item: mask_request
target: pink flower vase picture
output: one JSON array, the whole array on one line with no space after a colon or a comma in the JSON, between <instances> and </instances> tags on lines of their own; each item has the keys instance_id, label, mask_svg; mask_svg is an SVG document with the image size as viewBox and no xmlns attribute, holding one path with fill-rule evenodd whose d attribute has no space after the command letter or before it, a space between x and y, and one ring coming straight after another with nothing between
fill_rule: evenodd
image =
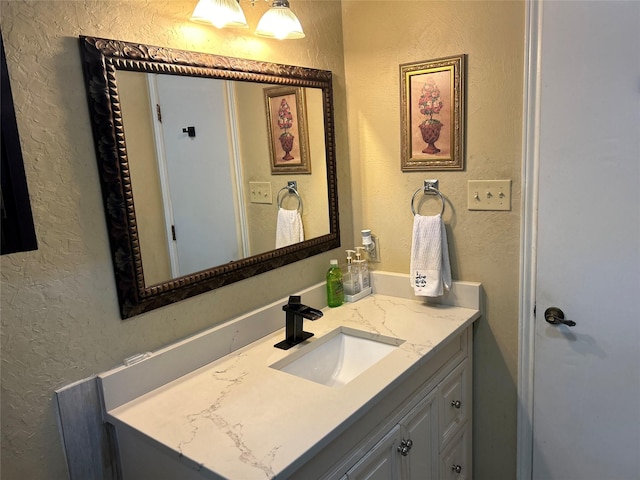
<instances>
[{"instance_id":1,"label":"pink flower vase picture","mask_svg":"<svg viewBox=\"0 0 640 480\"><path fill-rule=\"evenodd\" d=\"M288 161L295 159L290 153L293 148L294 136L287 130L293 127L293 117L290 106L284 97L281 101L278 111L278 125L280 129L285 131L279 136L280 143L285 153L281 160Z\"/></svg>"},{"instance_id":2,"label":"pink flower vase picture","mask_svg":"<svg viewBox=\"0 0 640 480\"><path fill-rule=\"evenodd\" d=\"M443 107L443 103L440 96L440 90L433 79L429 79L423 86L421 91L421 95L418 101L420 113L428 117L423 120L419 126L423 140L428 146L422 150L423 153L432 154L437 154L441 150L434 145L439 138L441 129L445 125L440 121L432 117L440 113Z\"/></svg>"}]
</instances>

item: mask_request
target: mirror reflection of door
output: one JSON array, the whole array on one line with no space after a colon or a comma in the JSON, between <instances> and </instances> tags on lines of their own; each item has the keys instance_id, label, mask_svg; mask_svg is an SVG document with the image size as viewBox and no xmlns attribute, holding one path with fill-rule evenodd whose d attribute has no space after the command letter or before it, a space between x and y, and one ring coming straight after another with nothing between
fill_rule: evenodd
<instances>
[{"instance_id":1,"label":"mirror reflection of door","mask_svg":"<svg viewBox=\"0 0 640 480\"><path fill-rule=\"evenodd\" d=\"M235 193L235 167L228 138L232 138L228 112L227 82L212 82L208 79L155 74L150 76L151 96L155 95L160 114L155 116L156 149L160 171L170 256L173 277L182 276L244 257L238 220L239 214ZM194 127L195 132L190 136L188 132L189 127ZM219 228L235 224L236 228Z\"/></svg>"},{"instance_id":2,"label":"mirror reflection of door","mask_svg":"<svg viewBox=\"0 0 640 480\"><path fill-rule=\"evenodd\" d=\"M132 187L136 192L135 207L146 285L151 285L192 273L244 257L243 234L244 215L236 179L241 172L237 171L231 132L230 113L233 107L225 82L211 82L201 78L151 74L146 77L128 72L118 72L121 96L126 97L129 91L147 91L146 98L137 98L140 108L135 107L132 99L123 97L123 120L127 134L126 140L129 156L137 159L130 163ZM141 83L147 83L130 89L122 86L123 81ZM195 136L183 131L194 126ZM138 193L143 190L147 192L143 198ZM144 163L138 160L144 156L148 158ZM137 131L132 133L133 123ZM145 188L137 188L141 182Z\"/></svg>"}]
</instances>

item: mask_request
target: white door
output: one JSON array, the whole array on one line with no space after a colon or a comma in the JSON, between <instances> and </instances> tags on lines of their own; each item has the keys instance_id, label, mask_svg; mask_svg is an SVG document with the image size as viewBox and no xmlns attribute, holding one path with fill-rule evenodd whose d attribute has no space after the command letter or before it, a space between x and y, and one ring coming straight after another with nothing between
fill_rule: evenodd
<instances>
[{"instance_id":1,"label":"white door","mask_svg":"<svg viewBox=\"0 0 640 480\"><path fill-rule=\"evenodd\" d=\"M165 190L169 233L173 248L172 268L174 276L181 276L239 259L241 246L235 187L235 182L229 137L231 128L228 123L228 110L226 86L224 81L171 75L154 75L162 119L157 124L162 139L159 149L163 151L166 168Z\"/></svg>"},{"instance_id":2,"label":"white door","mask_svg":"<svg viewBox=\"0 0 640 480\"><path fill-rule=\"evenodd\" d=\"M533 330L533 391L531 412L532 432L530 477L520 470L521 478L564 480L638 480L640 474L640 2L548 1L542 5L539 64L539 136L537 250L534 291L536 311ZM558 307L575 326L547 323L544 312L550 307Z\"/></svg>"}]
</instances>

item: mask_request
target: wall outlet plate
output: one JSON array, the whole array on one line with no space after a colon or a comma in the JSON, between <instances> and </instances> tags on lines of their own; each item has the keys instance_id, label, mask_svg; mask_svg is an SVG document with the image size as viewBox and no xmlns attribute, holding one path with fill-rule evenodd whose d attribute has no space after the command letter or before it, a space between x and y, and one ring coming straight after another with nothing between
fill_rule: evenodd
<instances>
[{"instance_id":1,"label":"wall outlet plate","mask_svg":"<svg viewBox=\"0 0 640 480\"><path fill-rule=\"evenodd\" d=\"M250 195L250 199L251 203L268 204L273 204L272 195L271 182L249 182Z\"/></svg>"},{"instance_id":2,"label":"wall outlet plate","mask_svg":"<svg viewBox=\"0 0 640 480\"><path fill-rule=\"evenodd\" d=\"M511 180L468 180L468 210L491 210L506 211L511 210Z\"/></svg>"}]
</instances>

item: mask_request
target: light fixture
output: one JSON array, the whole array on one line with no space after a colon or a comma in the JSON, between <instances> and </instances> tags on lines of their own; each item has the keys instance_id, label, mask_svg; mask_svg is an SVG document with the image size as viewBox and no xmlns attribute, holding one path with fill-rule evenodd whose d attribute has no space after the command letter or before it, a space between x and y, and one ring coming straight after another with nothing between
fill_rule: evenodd
<instances>
[{"instance_id":1,"label":"light fixture","mask_svg":"<svg viewBox=\"0 0 640 480\"><path fill-rule=\"evenodd\" d=\"M296 39L305 37L302 27L297 17L290 9L289 0L273 0L271 7L267 10L258 23L255 33L259 36L280 39ZM239 0L199 0L191 17L191 21L213 25L218 28L241 27L247 28L247 22ZM253 7L257 0L249 0Z\"/></svg>"},{"instance_id":2,"label":"light fixture","mask_svg":"<svg viewBox=\"0 0 640 480\"><path fill-rule=\"evenodd\" d=\"M239 0L199 0L193 13L191 19L193 21L213 25L218 28L226 28L230 27L237 28L246 28L248 25L243 11L239 4Z\"/></svg>"},{"instance_id":3,"label":"light fixture","mask_svg":"<svg viewBox=\"0 0 640 480\"><path fill-rule=\"evenodd\" d=\"M305 37L302 27L298 19L290 9L288 0L274 0L271 7L262 17L259 22L255 33L260 36L281 39L296 39Z\"/></svg>"}]
</instances>

